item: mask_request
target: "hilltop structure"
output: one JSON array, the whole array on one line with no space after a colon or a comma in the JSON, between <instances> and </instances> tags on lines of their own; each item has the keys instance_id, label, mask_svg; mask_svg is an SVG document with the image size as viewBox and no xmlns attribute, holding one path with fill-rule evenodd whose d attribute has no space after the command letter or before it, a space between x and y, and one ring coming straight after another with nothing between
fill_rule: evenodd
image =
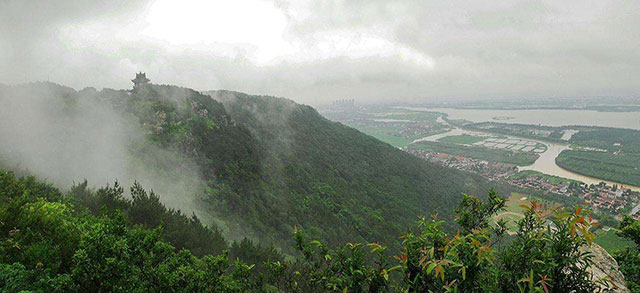
<instances>
[{"instance_id":1,"label":"hilltop structure","mask_svg":"<svg viewBox=\"0 0 640 293\"><path fill-rule=\"evenodd\" d=\"M135 79L130 80L134 83L134 86L133 91L136 91L142 87L146 86L150 81L151 80L147 78L145 73L141 72L137 73Z\"/></svg>"}]
</instances>

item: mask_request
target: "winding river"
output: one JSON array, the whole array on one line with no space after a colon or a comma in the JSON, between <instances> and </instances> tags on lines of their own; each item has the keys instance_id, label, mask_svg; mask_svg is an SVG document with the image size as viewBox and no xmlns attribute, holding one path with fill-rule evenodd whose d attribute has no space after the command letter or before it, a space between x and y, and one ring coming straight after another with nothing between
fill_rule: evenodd
<instances>
[{"instance_id":1,"label":"winding river","mask_svg":"<svg viewBox=\"0 0 640 293\"><path fill-rule=\"evenodd\" d=\"M519 170L532 170L565 178L581 181L588 184L597 184L600 182L604 182L610 185L616 184L636 191L640 191L640 187L633 186L587 176L575 173L567 170L557 165L555 161L556 157L564 150L571 148L567 145L550 143L542 141L537 141L544 144L547 146L547 151L541 153L539 158L532 165L519 167Z\"/></svg>"},{"instance_id":2,"label":"winding river","mask_svg":"<svg viewBox=\"0 0 640 293\"><path fill-rule=\"evenodd\" d=\"M461 109L427 108L403 107L407 109L417 111L439 112L448 114L450 119L463 119L475 122L485 122L489 121L507 123L517 123L553 126L578 125L631 128L640 130L640 112L604 112L573 110L471 110ZM590 184L597 184L601 181L611 185L616 184L640 192L640 187L604 180L575 173L562 168L556 164L555 159L563 150L570 149L569 144L560 144L526 138L521 138L546 145L547 149L532 165L519 167L520 170L532 170L565 178L577 180ZM413 142L426 141L435 141L441 137L464 134L479 135L491 135L491 133L485 133L478 131L468 131L457 127L448 132L418 139ZM497 121L495 117L510 117L510 119ZM562 117L568 117L563 125L561 121ZM443 119L439 118L439 122L446 123ZM601 120L606 118L612 118L613 120ZM520 138L511 136L508 138Z\"/></svg>"}]
</instances>

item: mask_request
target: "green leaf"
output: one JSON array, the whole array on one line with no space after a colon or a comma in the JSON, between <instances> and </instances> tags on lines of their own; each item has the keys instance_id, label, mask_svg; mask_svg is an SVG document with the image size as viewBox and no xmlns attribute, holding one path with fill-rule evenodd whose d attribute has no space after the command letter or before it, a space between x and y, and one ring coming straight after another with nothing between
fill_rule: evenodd
<instances>
[{"instance_id":1,"label":"green leaf","mask_svg":"<svg viewBox=\"0 0 640 293\"><path fill-rule=\"evenodd\" d=\"M427 274L430 274L432 270L436 267L436 263L435 262L431 262L427 267Z\"/></svg>"}]
</instances>

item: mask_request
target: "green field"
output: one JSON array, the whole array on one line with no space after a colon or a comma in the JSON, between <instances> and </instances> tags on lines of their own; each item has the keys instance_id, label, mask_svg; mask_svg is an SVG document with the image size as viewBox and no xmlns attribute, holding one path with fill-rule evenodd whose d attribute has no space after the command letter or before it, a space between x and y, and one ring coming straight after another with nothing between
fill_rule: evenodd
<instances>
[{"instance_id":1,"label":"green field","mask_svg":"<svg viewBox=\"0 0 640 293\"><path fill-rule=\"evenodd\" d=\"M520 214L524 213L525 209L521 205L530 205L532 201L536 201L538 204L542 204L543 207L549 207L553 206L554 207L559 206L559 204L543 199L515 192L513 192L507 201L505 207L506 211L515 213Z\"/></svg>"},{"instance_id":2,"label":"green field","mask_svg":"<svg viewBox=\"0 0 640 293\"><path fill-rule=\"evenodd\" d=\"M534 199L538 204L542 204L544 212L542 213L550 213L552 208L559 207L560 204L546 200L514 192L507 200L504 211L493 217L494 221L498 219L503 219L507 220L507 228L511 231L517 231L517 221L523 218L524 209L520 205L525 205L529 206ZM620 250L628 247L632 247L635 245L633 241L620 237L614 233L615 228L608 231L604 231L600 229L596 233L596 237L595 242L610 253L616 250Z\"/></svg>"},{"instance_id":3,"label":"green field","mask_svg":"<svg viewBox=\"0 0 640 293\"><path fill-rule=\"evenodd\" d=\"M366 134L374 137L377 139L387 143L395 147L405 147L412 141L408 139L403 137L391 135L383 131L377 130L361 130Z\"/></svg>"},{"instance_id":4,"label":"green field","mask_svg":"<svg viewBox=\"0 0 640 293\"><path fill-rule=\"evenodd\" d=\"M541 177L546 179L552 184L558 184L575 182L578 183L579 181L574 180L546 174L537 171L531 170L524 170L512 175L510 178L513 179L521 179L526 178L532 176L537 177Z\"/></svg>"},{"instance_id":5,"label":"green field","mask_svg":"<svg viewBox=\"0 0 640 293\"><path fill-rule=\"evenodd\" d=\"M561 167L573 172L585 175L636 186L640 186L640 155L636 154L620 154L616 155L606 152L571 150L564 150L556 159L556 163Z\"/></svg>"},{"instance_id":6,"label":"green field","mask_svg":"<svg viewBox=\"0 0 640 293\"><path fill-rule=\"evenodd\" d=\"M549 208L559 206L559 204L535 197L525 195L517 192L513 192L509 197L506 202L505 206L505 210L497 214L493 218L493 222L502 219L506 220L507 224L507 228L511 231L517 231L518 228L517 223L524 217L523 214L526 210L521 205L530 206L532 201L536 201L540 205L543 210L543 214L551 212Z\"/></svg>"},{"instance_id":7,"label":"green field","mask_svg":"<svg viewBox=\"0 0 640 293\"><path fill-rule=\"evenodd\" d=\"M538 157L538 155L524 152L501 149L494 149L483 147L469 146L452 143L440 142L421 142L408 145L410 148L433 151L443 153L454 155L458 155L471 158L489 161L513 164L523 166L533 164Z\"/></svg>"},{"instance_id":8,"label":"green field","mask_svg":"<svg viewBox=\"0 0 640 293\"><path fill-rule=\"evenodd\" d=\"M442 137L437 141L444 142L462 144L466 144L470 145L476 142L483 141L481 140L487 139L484 137L476 136L465 134L461 134L463 135L458 135Z\"/></svg>"},{"instance_id":9,"label":"green field","mask_svg":"<svg viewBox=\"0 0 640 293\"><path fill-rule=\"evenodd\" d=\"M405 147L416 139L446 132L450 129L436 121L438 117L442 116L442 113L430 112L408 112L404 113L364 113L366 122L364 122L350 126L355 128L364 133L374 137L395 147ZM384 119L406 121L397 123L386 123L374 122L378 119ZM389 111L390 109L385 108L377 110L384 111Z\"/></svg>"},{"instance_id":10,"label":"green field","mask_svg":"<svg viewBox=\"0 0 640 293\"><path fill-rule=\"evenodd\" d=\"M517 225L518 221L522 219L524 210L520 205L529 205L530 202L528 197L522 194L517 193L513 192L507 200L505 207L505 211L502 212L493 217L494 221L501 219L506 220L507 224L507 228L511 231L517 231Z\"/></svg>"},{"instance_id":11,"label":"green field","mask_svg":"<svg viewBox=\"0 0 640 293\"><path fill-rule=\"evenodd\" d=\"M582 129L571 137L570 142L573 145L603 149L613 152L620 150L624 153L640 155L640 131L631 129L609 128L586 128Z\"/></svg>"},{"instance_id":12,"label":"green field","mask_svg":"<svg viewBox=\"0 0 640 293\"><path fill-rule=\"evenodd\" d=\"M606 250L610 253L616 250L621 250L628 247L632 247L635 245L633 241L617 236L612 228L611 230L607 231L600 230L596 232L596 237L595 242Z\"/></svg>"},{"instance_id":13,"label":"green field","mask_svg":"<svg viewBox=\"0 0 640 293\"><path fill-rule=\"evenodd\" d=\"M396 113L383 116L382 118L386 119L409 120L419 122L431 122L436 123L437 118L443 115L442 113L434 112L410 112L408 113Z\"/></svg>"},{"instance_id":14,"label":"green field","mask_svg":"<svg viewBox=\"0 0 640 293\"><path fill-rule=\"evenodd\" d=\"M498 134L524 138L535 139L557 142L565 142L561 139L564 129L559 127L554 127L534 125L518 124L491 122L481 122L479 123L475 123L465 126L465 128Z\"/></svg>"},{"instance_id":15,"label":"green field","mask_svg":"<svg viewBox=\"0 0 640 293\"><path fill-rule=\"evenodd\" d=\"M447 131L446 129L435 129L431 131L412 136L408 138L403 137L389 134L386 129L383 128L377 129L361 129L360 131L377 139L387 143L395 147L406 147L414 140L420 138L438 134L443 133Z\"/></svg>"}]
</instances>

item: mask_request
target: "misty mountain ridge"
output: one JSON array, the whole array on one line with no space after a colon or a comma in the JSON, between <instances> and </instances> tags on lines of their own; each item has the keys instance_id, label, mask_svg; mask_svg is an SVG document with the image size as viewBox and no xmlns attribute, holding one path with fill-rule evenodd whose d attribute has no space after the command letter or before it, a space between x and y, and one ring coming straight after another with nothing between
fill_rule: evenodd
<instances>
[{"instance_id":1,"label":"misty mountain ridge","mask_svg":"<svg viewBox=\"0 0 640 293\"><path fill-rule=\"evenodd\" d=\"M52 83L36 83L3 88L1 97L6 104L0 130L3 138L1 157L8 168L20 168L65 188L86 178L94 186L109 184L116 180L128 187L135 181L155 191L168 206L198 215L206 224L219 226L229 239L248 237L285 247L295 225L303 228L314 237L333 244L345 242L343 235L354 235L353 240L396 242L395 236L419 215L439 213L443 219L451 219L450 209L465 192L482 195L496 185L477 176L425 162L344 125L327 120L310 106L300 105L288 99L265 96L254 96L232 91L212 91L204 93L176 86L149 84L135 91L87 88L79 91ZM41 141L34 145L27 141Z\"/></svg>"},{"instance_id":2,"label":"misty mountain ridge","mask_svg":"<svg viewBox=\"0 0 640 293\"><path fill-rule=\"evenodd\" d=\"M61 280L34 284L25 277L0 280L18 288L81 288L116 288L124 284L130 288L155 288L158 276L174 276L161 282L174 287L189 279L193 288L220 291L262 291L275 288L302 291L333 290L329 278L361 278L351 272L365 267L366 282L340 286L401 290L392 283L419 291L449 286L453 283L421 271L427 266L419 263L428 256L424 245L461 245L466 249L448 256L487 266L482 270L461 273L455 266L448 268L447 278L489 280L464 282L461 286L492 291L511 292L530 268L521 268L522 263L535 264L528 258L545 259L547 264L559 257L574 260L553 275L559 289L569 287L588 292L597 287L595 276L608 276L616 272L615 283L624 283L613 258L595 244L594 255L607 261L596 273L582 250L589 238L568 236L574 224L588 235L592 220L580 215L580 209L556 222L558 229L546 229L533 201L522 228L537 230L510 239L495 269L481 255L504 233L489 228L488 217L506 203L498 194L511 194L512 188L476 175L426 162L347 126L325 119L314 108L281 98L220 90L203 93L178 86L146 84L127 90L85 88L79 91L52 83L37 83L0 88L0 187L8 197L1 202L11 213L2 220L12 227L15 213L16 225L27 230L45 229L18 239L24 244L36 248L52 241L66 244L49 248L46 257L65 260L45 273ZM31 276L32 271L20 265L34 261L29 249L14 266L0 265L0 270L11 276ZM119 271L105 273L106 278L117 283L95 283L109 263L102 260L112 255L111 249L118 254ZM403 265L396 267L407 274L417 274L429 282L416 283L397 274L389 279L391 255ZM1 169L47 179L66 193L29 177L17 178ZM38 221L41 212L47 220L62 217L79 224L70 225L59 221L25 222L24 217ZM127 269L135 279L125 281L112 276L127 276ZM40 235L58 230L62 235ZM138 273L143 266L152 275ZM366 261L363 249L372 251ZM372 270L368 263L375 264L380 271ZM521 243L538 243L531 248ZM562 246L559 254L551 247ZM420 222L415 234L411 227ZM392 247L388 254L383 245Z\"/></svg>"},{"instance_id":3,"label":"misty mountain ridge","mask_svg":"<svg viewBox=\"0 0 640 293\"><path fill-rule=\"evenodd\" d=\"M640 292L640 53L640 1L472 1L322 1L266 0L204 1L143 0L139 1L0 0L0 292L377 292L512 292L543 293Z\"/></svg>"}]
</instances>

